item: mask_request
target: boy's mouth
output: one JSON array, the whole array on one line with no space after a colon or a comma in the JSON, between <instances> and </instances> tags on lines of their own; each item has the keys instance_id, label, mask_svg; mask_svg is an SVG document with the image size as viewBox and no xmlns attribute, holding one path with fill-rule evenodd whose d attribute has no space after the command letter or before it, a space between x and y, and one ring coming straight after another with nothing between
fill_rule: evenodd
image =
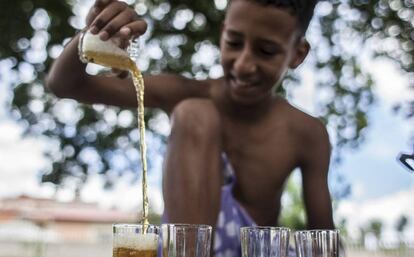
<instances>
[{"instance_id":1,"label":"boy's mouth","mask_svg":"<svg viewBox=\"0 0 414 257\"><path fill-rule=\"evenodd\" d=\"M242 79L232 76L231 75L229 79L231 88L237 92L238 93L249 93L254 91L258 89L259 84L257 80L250 80Z\"/></svg>"}]
</instances>

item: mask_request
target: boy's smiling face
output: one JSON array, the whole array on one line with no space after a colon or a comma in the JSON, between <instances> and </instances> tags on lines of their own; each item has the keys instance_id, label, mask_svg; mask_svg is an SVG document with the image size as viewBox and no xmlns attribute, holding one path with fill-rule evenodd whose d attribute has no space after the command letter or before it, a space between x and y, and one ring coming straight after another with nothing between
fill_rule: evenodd
<instances>
[{"instance_id":1,"label":"boy's smiling face","mask_svg":"<svg viewBox=\"0 0 414 257\"><path fill-rule=\"evenodd\" d=\"M227 87L226 89L232 101L244 105L255 105L271 98L273 86L277 86L289 68L296 68L303 60L306 57L309 47L306 41L301 36L296 17L289 13L288 9L283 9L271 6L266 6L247 0L233 0L228 8L223 28L220 45L221 51L221 60Z\"/></svg>"}]
</instances>

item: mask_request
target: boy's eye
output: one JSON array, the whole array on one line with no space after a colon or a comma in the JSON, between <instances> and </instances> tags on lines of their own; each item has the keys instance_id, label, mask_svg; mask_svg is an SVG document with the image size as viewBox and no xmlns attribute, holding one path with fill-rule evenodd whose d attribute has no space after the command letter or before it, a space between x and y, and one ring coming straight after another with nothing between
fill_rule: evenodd
<instances>
[{"instance_id":1,"label":"boy's eye","mask_svg":"<svg viewBox=\"0 0 414 257\"><path fill-rule=\"evenodd\" d=\"M227 45L234 48L236 47L240 47L242 44L242 42L238 41L230 40L226 40L228 41L225 41Z\"/></svg>"},{"instance_id":2,"label":"boy's eye","mask_svg":"<svg viewBox=\"0 0 414 257\"><path fill-rule=\"evenodd\" d=\"M264 55L268 55L270 56L275 55L280 51L276 48L272 47L262 47L261 49L260 47L260 52Z\"/></svg>"}]
</instances>

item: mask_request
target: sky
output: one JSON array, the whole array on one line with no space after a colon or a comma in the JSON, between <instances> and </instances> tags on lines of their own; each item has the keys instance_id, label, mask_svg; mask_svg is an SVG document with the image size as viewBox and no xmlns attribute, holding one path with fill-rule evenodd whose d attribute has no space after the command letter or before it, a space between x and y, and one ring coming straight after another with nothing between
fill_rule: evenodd
<instances>
[{"instance_id":1,"label":"sky","mask_svg":"<svg viewBox=\"0 0 414 257\"><path fill-rule=\"evenodd\" d=\"M404 76L392 62L385 59L379 59L376 61L367 61L364 65L372 72L375 83L374 91L377 101L373 107L369 112L368 117L370 125L365 131L366 139L359 149L344 151L342 157L344 161L340 166L331 168L345 175L348 180L352 181L354 187L352 198L358 200L363 200L377 197L402 190L409 189L414 186L414 174L407 171L396 159L401 152L412 153L414 147L413 135L414 127L411 123L392 111L392 107L403 99L403 97L412 96L412 92L408 88L408 78ZM305 85L305 88L299 88L293 102L312 113L314 104L310 99L314 99L315 91L311 89L314 85Z\"/></svg>"},{"instance_id":2,"label":"sky","mask_svg":"<svg viewBox=\"0 0 414 257\"><path fill-rule=\"evenodd\" d=\"M335 212L335 219L347 218L350 231L356 231L358 227L366 225L368 221L377 218L385 222L387 235L393 235L393 229L396 219L403 214L409 217L411 221L407 234L414 240L414 211L411 199L414 199L414 173L410 173L401 165L397 161L397 156L402 152L411 153L413 149L413 143L410 139L414 134L414 126L391 111L392 106L410 94L408 87L408 78L404 76L392 62L381 59L376 61L366 58L363 63L372 72L376 84L374 91L378 101L369 113L370 126L366 131L366 140L359 149L343 152L343 164L331 168L331 173L341 173L352 187L352 192L349 197L341 201ZM5 102L11 96L9 87L3 86L15 75L9 74L6 63L0 63L1 74L0 79L0 197L9 197L25 194L41 197L50 197L55 194L54 186L48 185L39 185L39 172L48 162L42 155L42 150L49 146L42 138L22 137L23 130L16 122L11 120ZM137 209L140 205L141 191L140 184L130 186L131 177L124 176L112 191L102 191L103 180L98 176L91 176L82 192L82 197L85 201L98 202L105 207L117 206L123 209ZM314 87L314 74L310 68L304 65L302 71L303 80L307 82L293 91L291 100L293 104L311 114L315 112L316 106L315 97L317 92ZM160 172L150 174L150 203L155 212L162 212L163 207L160 188L161 182L162 157L160 155L159 166L154 168ZM57 197L64 202L72 199L74 193L70 190L62 190L57 193ZM166 115L160 115L158 119L164 132L168 133L168 121ZM129 195L137 197L123 197Z\"/></svg>"}]
</instances>

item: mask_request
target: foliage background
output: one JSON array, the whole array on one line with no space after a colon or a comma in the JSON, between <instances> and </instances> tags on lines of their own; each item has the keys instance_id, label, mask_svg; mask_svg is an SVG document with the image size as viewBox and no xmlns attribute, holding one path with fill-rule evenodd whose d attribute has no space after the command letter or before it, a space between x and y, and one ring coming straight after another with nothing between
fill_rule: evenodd
<instances>
[{"instance_id":1,"label":"foliage background","mask_svg":"<svg viewBox=\"0 0 414 257\"><path fill-rule=\"evenodd\" d=\"M0 2L0 63L9 67L14 79L9 85L13 93L8 103L12 117L22 125L28 135L36 135L47 138L51 146L45 153L51 164L44 170L39 171L42 182L50 182L61 188L70 184L79 190L90 174L101 174L106 180L106 187L110 188L121 174L134 173L138 180L140 167L134 164L139 163L136 147L138 140L133 111L111 107L82 105L70 100L57 99L44 88L44 81L51 64L61 51L64 43L84 24L81 19L84 2L78 1L17 0ZM313 66L317 75L318 99L318 112L329 128L333 138L335 163L339 162L341 150L348 148L357 148L364 140L364 132L370 125L366 115L375 100L372 91L375 86L366 68L361 65L360 49L367 46L373 58L384 56L395 61L407 75L412 77L414 73L414 0L375 1L359 0L322 1L308 37L314 49L309 61ZM140 56L139 65L144 72L157 73L166 71L180 73L188 77L203 78L219 74L219 56L218 47L220 26L224 16L225 1L155 0L138 0L135 8L151 25L144 39L148 54ZM287 186L293 202L299 204L292 207L282 219L284 223L294 227L303 227L304 219L295 208L301 208L297 186ZM146 114L149 132L156 145L155 152L163 151L166 135L159 132L155 121L160 114L157 110L148 110ZM396 113L412 120L414 115L414 97L410 96L395 106ZM283 83L283 92L288 97L291 89L300 85L300 75L292 73ZM351 190L344 180L334 191L336 200L346 196ZM208 53L210 58L201 58L200 53ZM155 160L149 159L150 168Z\"/></svg>"}]
</instances>

